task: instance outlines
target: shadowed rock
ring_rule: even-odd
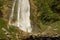
[[[0,9],[0,18],[4,17],[3,16],[3,14]]]

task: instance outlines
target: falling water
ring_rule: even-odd
[[[9,25],[17,26],[18,27],[22,30],[26,32],[31,32],[32,30],[30,22],[30,7],[29,0],[14,0],[14,1],[11,14],[9,20]],[[16,1],[18,1],[17,4],[18,5],[17,8],[18,9],[16,15],[17,13],[17,18],[15,22],[13,23],[11,23],[11,22],[14,17],[13,18],[14,12],[15,9],[14,9],[16,2]]]
[[[16,1],[17,0],[14,0],[13,7],[12,5],[12,10],[9,20],[9,25],[11,25],[11,22],[13,18],[14,10],[15,5]]]

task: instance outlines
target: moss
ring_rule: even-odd
[[[6,20],[5,22],[3,19],[3,18],[0,18],[0,28],[4,27],[5,29],[7,26]]]

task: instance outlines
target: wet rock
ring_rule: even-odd
[[[0,18],[4,17],[3,16],[3,14],[1,10],[0,11]]]

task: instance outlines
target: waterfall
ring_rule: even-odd
[[[9,20],[9,25],[17,26],[17,27],[25,32],[31,32],[32,30],[30,22],[30,7],[29,0],[19,0],[14,0],[13,7],[12,5],[12,10]],[[11,22],[14,17],[13,18],[15,7],[16,1],[17,1],[17,6],[18,4],[17,9],[17,14],[16,12],[17,16],[15,17],[17,17],[16,21],[13,23],[11,23]]]
[[[16,1],[17,0],[14,0],[13,7],[12,5],[12,10],[9,20],[9,25],[11,25],[11,20],[13,19],[14,9]]]

